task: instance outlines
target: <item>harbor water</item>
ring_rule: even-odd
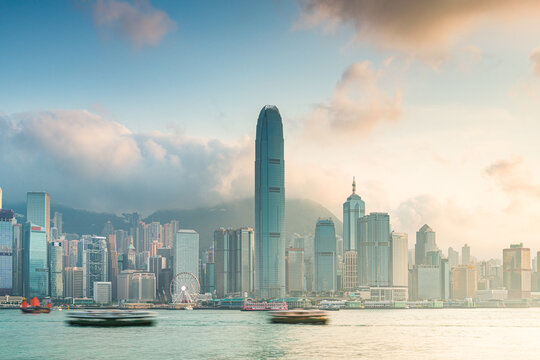
[[[329,313],[330,321],[329,325],[289,325],[268,323],[268,313],[212,310],[196,311],[159,311],[157,325],[150,327],[104,328],[72,327],[65,324],[66,311],[54,311],[49,314],[22,314],[20,310],[0,310],[0,359],[196,359],[409,359],[540,359],[540,308],[523,309],[448,309],[398,310],[344,310]]]

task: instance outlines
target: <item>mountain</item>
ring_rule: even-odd
[[[209,247],[212,243],[214,230],[221,227],[237,228],[245,226],[254,227],[254,200],[249,198],[229,202],[216,206],[185,210],[158,210],[143,220],[148,223],[156,220],[163,224],[175,220],[180,220],[180,228],[195,229],[200,235],[201,249]],[[128,225],[124,217],[110,213],[101,213],[78,209],[52,203],[51,220],[55,212],[61,212],[63,216],[63,233],[90,234],[101,234],[106,221],[110,220],[114,228],[128,230]],[[303,199],[288,199],[286,203],[286,230],[288,234],[314,234],[317,218],[332,218],[335,224],[337,234],[342,235],[342,223],[327,209],[314,201]],[[16,204],[6,204],[6,208],[12,208],[18,214],[26,214],[26,204],[21,202]]]

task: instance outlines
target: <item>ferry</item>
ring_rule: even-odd
[[[296,324],[316,324],[323,325],[327,323],[328,319],[326,311],[316,310],[312,310],[294,309],[296,310],[278,311],[274,311],[270,313],[270,321],[273,323]]]
[[[242,311],[273,311],[288,310],[288,307],[286,302],[267,302],[265,301],[261,302],[249,301],[245,301],[243,306]]]
[[[52,307],[50,302],[48,302],[46,307],[40,306],[40,303],[37,297],[33,297],[30,302],[30,307],[28,304],[25,298],[22,303],[21,306],[21,311],[24,313],[34,313],[32,314],[41,313],[50,313]]]
[[[88,311],[76,312],[68,312],[66,321],[69,325],[76,326],[112,327],[139,326],[154,326],[157,315],[155,312],[145,311],[121,310],[86,310]]]

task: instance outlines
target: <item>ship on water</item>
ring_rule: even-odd
[[[50,313],[51,309],[51,303],[49,302],[48,301],[47,306],[41,306],[38,298],[37,297],[33,297],[30,301],[30,305],[29,306],[25,298],[21,305],[21,311],[24,313]]]
[[[260,302],[252,301],[245,301],[243,306],[242,311],[273,311],[288,310],[287,302],[268,302],[264,301]]]

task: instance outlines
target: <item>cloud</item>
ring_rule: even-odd
[[[132,3],[127,1],[107,0],[97,0],[93,6],[94,21],[99,28],[119,35],[129,40],[134,47],[139,48],[149,45],[156,45],[160,43],[164,36],[176,28],[175,24],[166,13],[160,10],[153,8],[149,2],[144,0],[138,0]]]
[[[235,197],[250,195],[252,168],[244,165],[252,160],[253,145],[249,136],[233,143],[190,137],[180,133],[134,133],[125,126],[85,110],[59,110],[42,112],[0,115],[0,181],[6,193],[11,193],[14,198],[23,198],[26,191],[50,191],[54,201],[78,207],[99,210],[134,210],[148,211],[160,208],[182,208],[209,205]]]
[[[330,27],[342,23],[354,25],[358,40],[373,43],[383,48],[397,49],[415,53],[420,52],[431,51],[435,48],[443,48],[454,42],[466,32],[482,21],[488,19],[515,19],[519,16],[539,16],[540,4],[537,0],[474,0],[466,1],[444,0],[415,0],[405,1],[383,0],[374,1],[370,0],[299,0],[303,10],[300,21],[303,26],[314,26],[325,24]]]
[[[506,193],[513,196],[518,196],[523,195],[527,196],[540,197],[540,185],[534,183],[531,174],[523,168],[524,163],[523,159],[519,157],[509,159],[504,159],[496,161],[486,168],[485,173],[494,180],[497,185]]]
[[[539,47],[532,50],[529,57],[532,64],[532,69],[535,75],[539,77],[540,77],[540,47]]]
[[[365,135],[371,131],[379,123],[391,123],[397,121],[402,114],[401,103],[402,98],[399,90],[395,90],[393,94],[389,94],[380,87],[378,83],[385,70],[375,71],[369,61],[352,64],[343,74],[334,91],[333,95],[327,102],[317,105],[313,111],[305,118],[305,134],[310,138],[318,140],[329,138],[329,134],[354,138]]]

